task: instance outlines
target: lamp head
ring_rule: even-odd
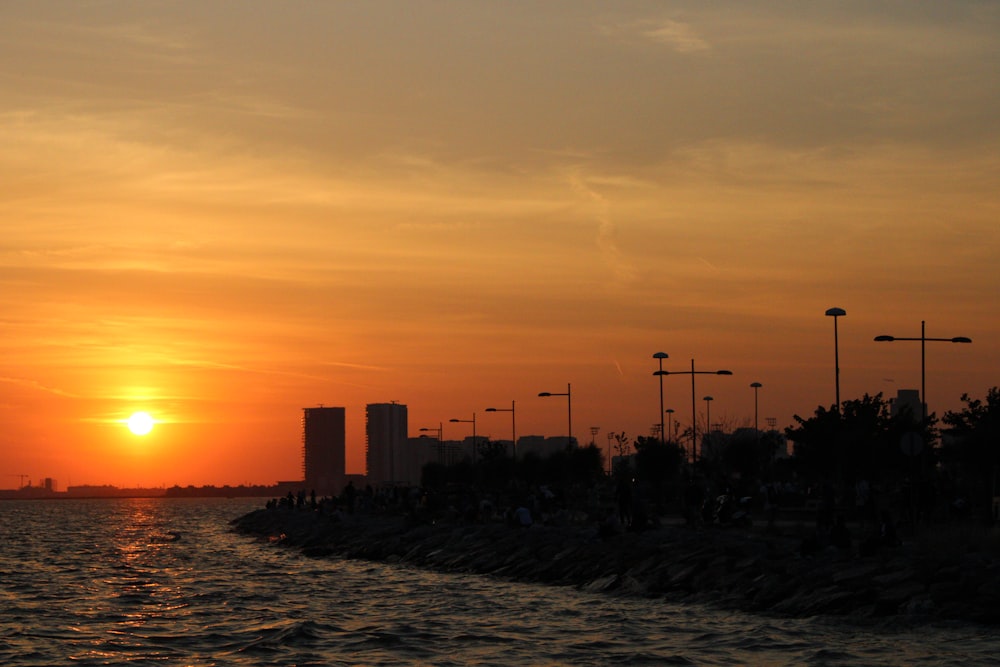
[[[971,338],[965,337],[955,337],[951,339],[951,342],[956,343],[970,343],[972,342]]]
[[[542,392],[537,395],[540,397],[548,397],[552,395],[550,392]]]
[[[759,382],[754,382],[750,384],[750,387],[755,388],[761,388],[763,385]]]
[[[669,358],[669,354],[662,352],[658,352],[651,355],[655,359],[664,359]]]
[[[834,317],[845,316],[846,312],[844,309],[835,307],[829,309],[825,311],[825,315]]]
[[[891,342],[895,340],[895,337],[890,335],[879,335],[874,338],[874,341],[879,342]]]
[[[729,375],[729,376],[733,375],[732,371],[728,370],[719,370],[715,373],[718,375]]]

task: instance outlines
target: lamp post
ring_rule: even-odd
[[[572,423],[571,400],[571,387],[570,383],[567,383],[567,392],[562,393],[550,392],[541,392],[537,395],[540,397],[563,396],[567,396],[568,426],[568,440],[567,445],[572,444]]]
[[[471,420],[466,420],[454,418],[448,420],[453,423],[472,423],[473,438],[472,461],[474,465],[476,461],[476,450],[478,445],[476,433],[476,415],[473,411]]]
[[[714,399],[712,395],[707,395],[702,398],[706,404],[706,435],[710,436],[712,431],[710,416],[710,407],[711,403]]]
[[[516,438],[515,404],[516,402],[512,399],[512,407],[509,409],[504,408],[504,409],[490,407],[485,410],[485,412],[510,412],[512,421],[512,457],[516,462],[516,447],[517,443]]]
[[[661,444],[665,444],[666,438],[664,424],[664,403],[663,380],[663,360],[669,357],[668,353],[658,352],[651,355],[659,362],[659,398],[660,430]]]
[[[615,436],[614,432],[609,431],[607,434],[608,446],[608,470],[609,478],[612,474],[612,447],[611,443]]]
[[[672,418],[675,411],[672,407],[665,410],[666,414],[670,415],[668,422],[668,426],[670,429],[670,434],[668,439],[675,442],[676,421]]]
[[[840,379],[839,356],[838,325],[838,318],[846,315],[846,311],[842,308],[834,307],[826,310],[824,315],[833,317],[834,321],[835,345],[835,367],[836,409],[839,415],[840,409]]]
[[[597,445],[595,443],[596,437],[600,430],[600,427],[596,426],[591,426],[590,431],[592,436],[591,445],[593,447]]]
[[[755,432],[759,437],[758,416],[758,391],[763,385],[759,382],[754,382],[748,385],[754,389],[754,420]]]
[[[921,321],[921,335],[919,338],[913,337],[897,337],[889,335],[880,335],[875,337],[873,341],[880,342],[911,341],[920,341],[921,345],[921,391],[920,395],[922,410],[922,419],[926,422],[927,414],[927,403],[925,391],[926,386],[925,381],[926,376],[925,367],[925,354],[926,342],[972,343],[971,338],[962,336],[949,338],[928,338],[925,334],[925,321]]]
[[[695,371],[694,359],[691,359],[691,371],[658,371],[654,373],[658,375],[691,375],[692,418],[691,455],[692,462],[697,459],[696,418],[696,404],[695,375],[701,374],[722,375],[733,375],[732,371],[728,370],[706,371]]]
[[[438,448],[437,446],[439,463],[447,463],[443,460],[444,458],[443,429],[443,423],[439,423],[439,428],[430,428],[426,427],[418,429],[421,432],[437,432]]]

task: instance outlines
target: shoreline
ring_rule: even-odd
[[[306,556],[398,563],[435,571],[487,575],[517,582],[567,586],[594,593],[663,599],[672,603],[701,603],[728,609],[790,617],[830,616],[866,622],[904,620],[908,622],[961,621],[1000,626],[1000,560],[979,552],[945,556],[919,552],[912,543],[866,556],[827,549],[806,557],[799,554],[803,536],[793,526],[774,534],[751,528],[660,526],[641,532],[622,532],[602,537],[596,525],[535,525],[526,529],[499,523],[425,522],[399,516],[349,514],[343,519],[310,511],[277,508],[256,510],[230,522],[237,532],[301,551]]]

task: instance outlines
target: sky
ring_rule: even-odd
[[[568,401],[536,394],[572,390],[573,435],[606,448],[610,432],[647,436],[660,415],[656,352],[667,352],[666,371],[731,369],[733,376],[696,375],[696,413],[730,427],[753,424],[756,381],[759,419],[783,428],[835,401],[834,355],[839,350],[841,399],[921,387],[919,342],[875,343],[874,336],[933,337],[970,336],[973,345],[926,344],[927,403],[938,415],[1000,383],[1000,5],[993,2],[440,2],[0,1],[0,488],[16,488],[22,475],[69,485],[267,484],[301,477],[301,409],[322,404],[347,408],[348,472],[364,472],[364,405],[395,400],[408,405],[410,432],[442,426],[446,440],[467,437],[474,412],[479,436],[510,437],[510,415],[483,412],[515,403],[518,435],[566,435]],[[664,402],[685,429],[691,422],[691,375],[664,377]],[[130,434],[123,421],[141,409],[158,422],[146,437]],[[844,308],[835,347],[831,307]]]

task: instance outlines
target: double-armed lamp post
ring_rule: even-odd
[[[921,321],[921,334],[919,338],[915,337],[897,337],[889,335],[880,335],[875,337],[873,341],[880,342],[911,341],[919,341],[921,344],[921,390],[920,397],[922,409],[922,419],[926,420],[928,412],[925,388],[926,390],[925,354],[926,342],[972,343],[971,338],[961,336],[949,338],[928,338],[925,334],[925,321]]]
[[[541,392],[537,395],[540,397],[563,396],[567,397],[568,429],[568,439],[567,446],[572,444],[572,421],[571,398],[571,387],[570,383],[567,383],[567,392],[560,393],[552,392]]]
[[[485,412],[511,412],[512,428],[512,456],[513,460],[516,460],[516,448],[517,444],[516,435],[515,406],[515,400],[511,401],[512,406],[510,409],[502,408],[496,408],[492,407],[485,409]]]
[[[692,461],[697,460],[697,445],[696,404],[695,375],[701,374],[720,375],[733,375],[732,371],[728,370],[706,371],[696,371],[694,359],[691,359],[691,371],[670,371],[660,370],[653,373],[658,376],[679,375],[691,375],[692,417],[691,432],[692,430],[691,457]]]
[[[663,360],[669,357],[668,353],[663,352],[657,352],[652,355],[654,359],[657,359],[659,364],[659,371],[653,374],[659,376],[659,403],[660,425],[660,432],[661,444],[665,444],[667,438],[666,437],[664,419],[664,401],[663,378]]]

